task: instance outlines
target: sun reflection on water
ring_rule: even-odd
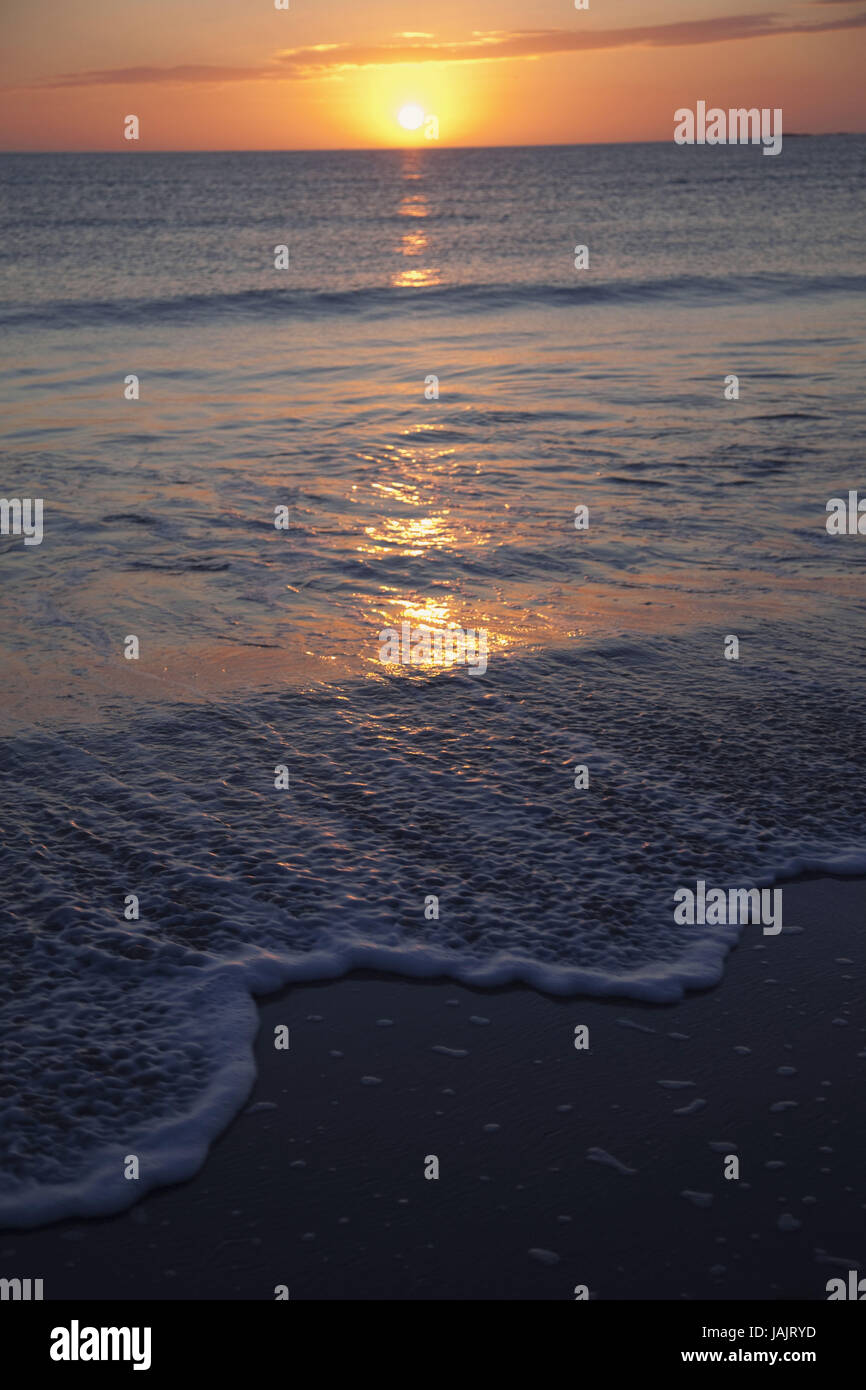
[[[392,287],[404,287],[419,288],[442,284],[442,273],[438,268],[428,265],[424,267],[405,268],[394,273],[391,280]],[[416,226],[402,234],[401,241],[395,249],[402,257],[418,257],[429,251],[429,238],[423,227]],[[413,193],[404,195],[398,211],[398,216],[416,221],[430,216],[429,202],[423,192]],[[417,171],[410,165],[404,172],[404,177],[417,177]]]

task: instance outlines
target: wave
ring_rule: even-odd
[[[856,874],[866,870],[860,743],[864,704],[856,689],[765,654],[754,670],[722,671],[716,632],[679,639],[614,640],[489,668],[486,674],[369,680],[342,691],[259,693],[240,702],[164,708],[96,728],[34,732],[7,742],[3,819],[13,829],[0,851],[0,872],[13,888],[0,920],[7,965],[0,986],[6,1088],[0,1096],[0,1228],[121,1210],[150,1187],[191,1176],[253,1084],[254,998],[294,981],[331,979],[361,967],[416,978],[444,976],[481,988],[519,982],[558,995],[588,994],[666,1003],[718,982],[739,927],[689,928],[673,921],[674,889],[701,879],[714,886],[763,886],[805,871]],[[127,1183],[121,1170],[127,1153],[139,1156],[142,1180]],[[574,790],[573,771],[579,761],[591,768],[591,789]],[[140,920],[124,919],[126,895],[139,895]],[[274,789],[274,766],[291,768],[290,788]],[[439,916],[424,912],[430,894],[438,899]]]
[[[355,314],[371,319],[411,313],[462,314],[505,312],[521,307],[572,309],[587,305],[612,305],[672,301],[688,306],[724,301],[759,300],[831,294],[855,295],[866,291],[866,275],[798,275],[765,273],[717,277],[689,275],[566,285],[541,283],[436,285],[427,287],[377,286],[346,290],[304,290],[258,289],[152,298],[136,297],[108,300],[54,300],[39,304],[10,302],[0,308],[0,326],[59,329],[85,326],[132,325],[154,321],[189,322],[225,315],[256,319],[314,318]]]

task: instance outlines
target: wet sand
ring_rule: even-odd
[[[718,988],[660,1008],[615,1000],[550,998],[521,987],[490,991],[362,974],[331,982],[293,988],[262,1000],[255,1089],[194,1180],[150,1194],[120,1216],[0,1235],[0,1273],[44,1278],[46,1298],[273,1299],[276,1286],[287,1285],[291,1299],[572,1299],[579,1283],[600,1299],[826,1299],[826,1280],[862,1266],[866,1253],[861,1111],[866,1048],[862,977],[866,882],[820,877],[784,887],[785,930],[775,938],[748,926]],[[284,1023],[290,1030],[289,1050],[274,1049],[274,1030]],[[589,1027],[589,1051],[574,1049],[574,1030]],[[740,1158],[740,1179],[723,1177],[729,1154]],[[425,1161],[439,1159],[439,1180],[425,1179]]]

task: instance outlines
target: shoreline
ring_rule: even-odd
[[[865,1195],[853,1137],[866,1054],[856,965],[866,904],[866,879],[808,876],[786,884],[786,925],[775,939],[746,926],[718,985],[669,1004],[541,994],[520,985],[488,989],[357,972],[332,981],[297,985],[260,997],[255,1084],[241,1113],[228,1125],[195,1178],[151,1192],[119,1215],[0,1233],[0,1274],[45,1279],[45,1298],[272,1299],[279,1284],[295,1299],[571,1299],[578,1283],[600,1298],[823,1299],[826,1279],[862,1265]],[[740,1179],[724,1180],[725,1154],[740,1159]],[[274,1028],[290,1028],[289,1051],[274,1050]],[[589,1051],[574,1049],[574,1028],[589,1028]],[[439,1181],[424,1179],[425,1164],[438,1156]]]

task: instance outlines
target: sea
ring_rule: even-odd
[[[1,535],[0,956],[0,1227],[119,1211],[148,1188],[189,1176],[249,1094],[257,994],[358,970],[664,1003],[719,982],[730,947],[761,927],[676,923],[677,888],[767,886],[806,872],[866,872],[864,697],[866,535],[828,532],[828,501],[866,493],[864,136],[787,137],[779,158],[753,147],[630,145],[296,153],[0,155],[0,383],[3,498],[43,500],[42,543]],[[416,662],[383,656],[383,632],[484,632],[485,669],[421,648]],[[139,1159],[139,1181],[123,1177],[128,1156]]]

